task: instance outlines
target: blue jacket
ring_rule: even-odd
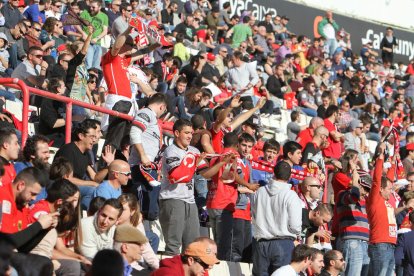
[[[404,267],[404,276],[414,275],[414,231],[413,231],[406,233],[398,237],[397,246],[395,252],[395,261],[396,265],[400,265]]]

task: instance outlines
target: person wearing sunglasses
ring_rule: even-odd
[[[24,50],[23,39],[24,36],[27,32],[27,28],[23,21],[21,21],[11,28],[4,27],[0,27],[0,32],[5,34],[8,40],[8,44],[9,46],[8,50],[10,55],[9,62],[9,68],[15,69],[26,56],[27,52]]]
[[[345,271],[345,266],[346,264],[344,260],[343,256],[341,252],[336,250],[332,250],[327,252],[324,254],[324,260],[325,268],[320,275],[321,276],[337,276],[341,275],[341,273]],[[358,274],[353,274],[356,275]]]
[[[126,185],[131,177],[131,172],[129,164],[127,162],[120,160],[114,160],[109,166],[108,180],[103,181],[96,189],[94,192],[93,197],[98,197],[98,196],[102,197],[106,199],[114,198],[118,198],[122,193],[121,187]]]
[[[175,275],[179,276],[192,275],[205,275],[214,265],[219,263],[215,253],[211,246],[216,244],[210,239],[196,239],[194,242],[190,243],[183,253],[175,256],[171,258],[165,259],[160,262],[160,268],[155,271],[151,274],[152,276]]]
[[[127,3],[124,3],[120,4],[120,16],[119,16],[115,19],[113,24],[111,25],[112,27],[111,33],[114,38],[118,37],[121,34],[128,28],[128,23],[131,17],[133,11],[131,5]]]
[[[62,15],[61,11],[63,5],[61,0],[52,0],[50,4],[50,0],[49,0],[47,4],[45,14],[46,18],[52,17],[58,19],[56,20],[60,20]]]

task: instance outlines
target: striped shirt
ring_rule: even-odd
[[[336,207],[336,211],[339,224],[339,235],[344,239],[358,239],[366,241],[369,241],[369,225],[367,216],[366,205],[365,199],[360,199],[360,193],[358,187],[354,187],[342,191],[338,194],[338,198]]]

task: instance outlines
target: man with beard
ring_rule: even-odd
[[[11,184],[16,176],[16,172],[14,166],[12,162],[18,158],[20,147],[16,133],[15,129],[11,128],[2,128],[0,131],[0,159],[4,165],[5,172],[2,178],[2,186],[10,188]]]
[[[49,181],[48,177],[49,173],[49,163],[48,163],[50,155],[49,150],[49,139],[42,135],[35,135],[27,139],[26,144],[23,150],[23,160],[19,162],[14,162],[14,167],[17,173],[28,167],[34,167],[38,168],[41,174],[41,179],[39,180],[45,188]],[[42,189],[41,193],[37,196],[37,201],[46,197],[45,190],[46,189]]]
[[[113,241],[116,225],[116,224],[123,211],[122,205],[118,199],[108,199],[97,213],[93,216],[82,219],[81,223],[82,235],[82,243],[80,246],[80,253],[87,258],[93,259],[97,252],[103,249],[112,249],[114,240]]]
[[[10,186],[0,186],[0,200],[1,204],[0,215],[0,232],[9,233],[15,233],[24,229],[28,226],[28,210],[27,205],[31,199],[33,201],[40,192],[42,187],[39,181],[39,169],[31,167],[25,169],[18,174]]]

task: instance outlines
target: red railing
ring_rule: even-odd
[[[76,105],[99,112],[110,115],[130,121],[135,124],[133,117],[122,113],[76,100],[64,96],[53,94],[53,93],[38,89],[27,86],[23,81],[16,78],[0,78],[0,85],[2,85],[20,90],[22,91],[23,108],[22,113],[22,147],[24,147],[28,136],[28,121],[27,117],[29,113],[29,102],[30,94],[32,94],[62,102],[66,103],[66,122],[72,122],[72,105]],[[65,134],[65,142],[70,143],[71,139],[72,123],[66,123]],[[168,130],[164,125],[163,130]]]

